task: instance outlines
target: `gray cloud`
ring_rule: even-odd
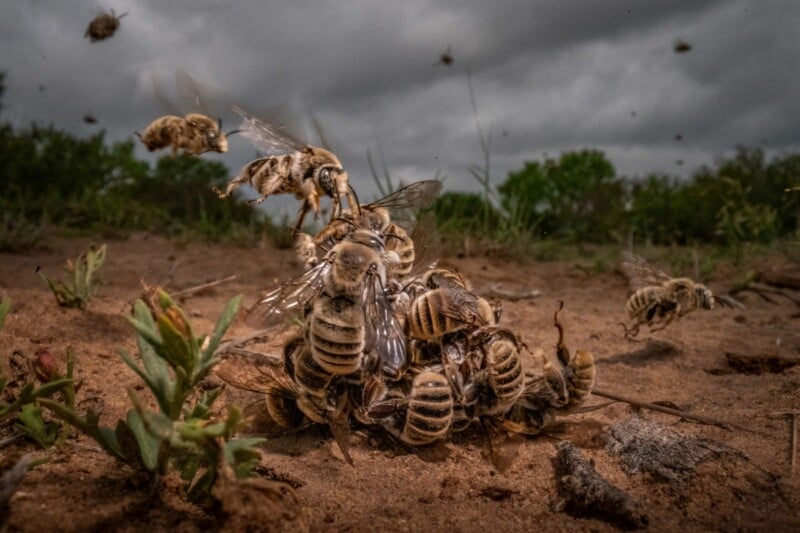
[[[87,23],[102,6],[42,0],[0,4],[0,70],[7,72],[3,117],[19,125],[41,120],[81,135],[96,130],[80,121],[86,112],[95,115],[111,140],[125,139],[167,110],[152,91],[154,73],[172,91],[175,68],[182,67],[202,84],[212,114],[221,114],[232,128],[235,116],[225,109],[232,102],[257,111],[288,102],[308,127],[307,107],[318,117],[363,199],[374,196],[365,153],[381,151],[392,174],[408,181],[444,173],[448,189],[478,189],[466,167],[483,161],[467,86],[467,68],[470,72],[482,128],[491,135],[492,171],[497,184],[526,160],[586,147],[604,150],[621,173],[633,175],[654,171],[684,174],[741,144],[762,146],[772,152],[799,148],[800,79],[792,73],[798,47],[800,5],[789,2],[725,1],[615,1],[581,2],[508,0],[500,2],[327,2],[224,2],[188,0],[166,2],[121,0],[101,5],[129,13],[115,37],[93,44],[82,36]],[[225,162],[234,173],[256,153],[244,139],[233,138],[229,154],[207,157]],[[453,66],[433,66],[446,46],[452,47]],[[690,53],[674,54],[671,45],[679,37],[693,44]]]

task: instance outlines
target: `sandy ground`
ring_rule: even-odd
[[[644,410],[641,415],[689,435],[717,440],[744,454],[707,460],[683,482],[671,483],[643,474],[628,474],[604,446],[609,426],[630,416],[634,409],[623,403],[563,418],[555,432],[519,440],[513,464],[499,473],[488,458],[482,431],[469,429],[444,445],[414,450],[400,446],[372,432],[354,430],[352,454],[356,466],[347,465],[324,427],[269,440],[263,447],[262,471],[294,485],[312,530],[526,531],[535,526],[556,530],[609,530],[615,528],[597,519],[573,517],[558,510],[553,462],[558,441],[568,439],[580,446],[602,475],[642,503],[652,530],[797,530],[800,526],[800,473],[790,474],[789,420],[770,414],[800,408],[800,365],[779,373],[743,374],[728,368],[725,352],[800,357],[800,332],[795,306],[785,301],[772,304],[744,293],[747,310],[718,309],[695,312],[663,331],[626,341],[618,324],[623,319],[627,288],[625,279],[615,272],[599,273],[579,265],[560,262],[519,262],[481,257],[449,258],[479,289],[496,282],[511,290],[540,289],[541,298],[504,303],[503,324],[520,332],[528,346],[552,352],[557,337],[551,322],[557,299],[567,302],[562,317],[570,347],[590,349],[597,360],[597,388],[647,401],[667,401],[691,412],[719,418],[749,428],[752,432],[703,425]],[[199,332],[209,331],[227,299],[239,293],[248,307],[261,290],[300,271],[288,250],[178,243],[142,233],[125,240],[108,240],[108,258],[102,271],[103,283],[87,311],[60,309],[34,270],[39,265],[50,275],[57,275],[65,258],[74,257],[92,241],[86,238],[50,239],[44,249],[20,255],[0,255],[0,291],[11,295],[16,305],[0,335],[0,352],[5,358],[15,349],[31,354],[44,346],[62,362],[68,345],[76,350],[78,375],[84,382],[80,395],[100,397],[104,403],[103,420],[110,425],[129,408],[125,387],[144,388],[116,354],[119,347],[135,352],[133,332],[124,317],[140,291],[139,278],[177,290],[235,273],[238,279],[189,297],[183,302]],[[28,442],[6,447],[0,454],[27,452],[49,460],[28,474],[11,501],[9,531],[139,529],[147,525],[159,530],[194,531],[214,525],[209,514],[181,500],[179,480],[167,479],[158,499],[149,499],[149,485],[99,451],[91,440],[77,436],[55,450],[41,451]],[[671,343],[677,349],[659,356],[637,357],[649,338]],[[245,335],[251,330],[239,320],[228,333],[231,338]],[[730,282],[730,269],[720,268],[712,287]],[[252,402],[256,396],[230,392],[227,401]],[[0,439],[14,430],[0,426]]]

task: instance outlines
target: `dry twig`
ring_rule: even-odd
[[[656,411],[704,424],[717,426],[726,429],[736,429],[742,431],[753,433],[758,433],[760,432],[717,419],[700,415],[688,413],[682,410],[670,408],[660,405],[640,401],[600,390],[596,388],[592,390],[592,394],[598,396],[629,404],[635,407]]]
[[[185,297],[196,292],[230,281],[235,280],[237,276],[235,274],[229,276],[212,281],[187,288],[180,291],[174,292],[171,294],[173,298]]]

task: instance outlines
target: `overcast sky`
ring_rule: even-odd
[[[158,79],[178,110],[187,110],[175,93],[175,70],[182,67],[202,85],[209,114],[222,115],[226,129],[236,126],[230,103],[257,111],[288,104],[298,122],[309,124],[304,109],[312,109],[364,201],[375,197],[365,153],[381,150],[391,174],[408,182],[444,174],[446,190],[479,188],[466,169],[483,161],[468,91],[467,72],[471,73],[480,124],[491,136],[491,165],[495,185],[526,161],[585,147],[603,149],[622,175],[641,175],[652,171],[685,174],[742,144],[782,153],[800,148],[800,1],[629,0],[377,1],[150,0],[50,1],[7,0],[0,3],[0,70],[7,72],[2,118],[18,125],[41,120],[82,136],[104,127],[111,140],[124,140],[170,109],[155,95],[152,78]],[[128,13],[114,37],[94,44],[82,36],[89,21],[104,8]],[[233,173],[256,155],[244,137],[233,137],[229,154],[209,157],[226,162]],[[691,52],[676,55],[672,49],[677,38],[692,44]],[[449,46],[454,62],[449,66],[434,64]],[[96,127],[82,123],[86,112],[98,117]]]

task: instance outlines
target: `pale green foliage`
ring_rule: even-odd
[[[136,331],[141,366],[128,352],[120,351],[122,358],[144,381],[155,399],[158,407],[156,411],[148,410],[130,390],[129,394],[134,407],[128,412],[125,420],[119,420],[114,428],[100,426],[98,415],[90,411],[82,416],[54,401],[45,400],[40,403],[94,439],[109,453],[120,460],[148,472],[165,474],[172,465],[186,483],[187,496],[194,501],[207,497],[219,474],[218,469],[222,461],[227,462],[239,477],[246,477],[260,460],[260,453],[252,447],[261,439],[238,439],[233,436],[242,423],[242,413],[234,407],[228,410],[224,418],[215,418],[211,409],[222,389],[215,389],[197,397],[198,385],[217,361],[214,354],[222,337],[232,322],[239,305],[240,297],[236,297],[228,303],[210,336],[196,336],[185,314],[164,291],[156,290],[147,304],[137,299],[130,321]]]
[[[91,248],[79,255],[75,261],[67,260],[64,269],[70,279],[65,282],[58,280],[53,281],[47,277],[40,271],[37,272],[47,284],[54,295],[59,306],[73,308],[85,309],[96,290],[97,280],[96,274],[103,264],[106,256],[106,244],[97,249]]]

